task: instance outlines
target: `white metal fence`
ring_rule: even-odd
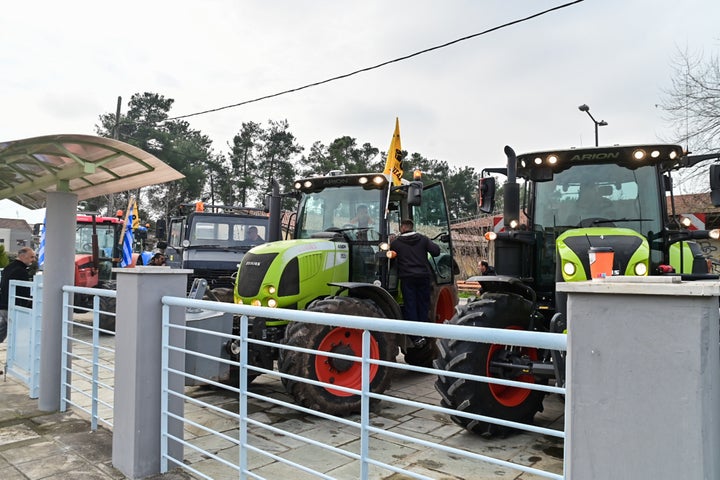
[[[100,296],[116,298],[116,291],[112,290],[65,286],[63,290],[63,304],[61,390],[60,411],[66,411],[69,405],[87,414],[90,418],[93,431],[100,423],[112,429],[115,365],[114,332],[100,329],[100,314],[115,316],[115,312],[104,311],[100,309]],[[74,307],[71,301],[73,294],[91,295],[93,302],[93,308]]]
[[[515,455],[467,432],[449,420],[450,414],[503,425],[526,432],[517,436],[518,441],[536,445],[551,438],[546,447],[562,453],[564,439],[563,426],[556,423],[554,427],[520,424],[440,407],[438,396],[426,391],[372,393],[369,388],[369,372],[373,365],[392,369],[400,382],[412,376],[425,377],[439,374],[477,381],[540,390],[546,393],[565,395],[563,388],[447,372],[369,358],[370,331],[533,347],[563,351],[566,347],[565,335],[449,325],[435,325],[374,318],[253,307],[168,297],[163,297],[163,428],[171,421],[184,422],[184,439],[162,430],[162,470],[176,465],[202,478],[307,478],[385,478],[394,472],[410,478],[431,479],[441,474],[446,478],[487,478],[514,473],[514,478],[563,478],[562,462],[537,462],[544,457],[528,453]],[[362,389],[356,390],[248,365],[248,345],[253,344],[284,348],[315,355],[319,351],[268,343],[248,336],[248,316],[346,327],[363,330],[363,353],[361,358],[322,351],[322,356],[362,363]],[[167,342],[172,330],[216,337],[218,346],[235,339],[240,345],[239,362],[219,357],[214,360],[238,368],[239,378],[235,386],[200,377],[173,365],[172,354],[213,360],[206,354]],[[283,392],[269,388],[273,381],[276,386],[284,381],[304,382],[362,397],[361,414],[346,418],[329,415],[297,405]],[[169,306],[221,311],[240,316],[239,335],[225,334],[169,323]],[[194,382],[200,381],[212,386],[211,394],[201,388],[191,388],[180,394],[166,387],[173,376],[181,376]],[[170,442],[178,442],[184,446],[184,458],[174,458],[167,453]],[[179,396],[185,404],[185,413],[180,416],[165,407]],[[370,407],[379,401],[379,409]]]
[[[8,345],[6,361],[6,372],[21,381],[28,386],[31,398],[37,398],[39,394],[40,329],[42,306],[42,276],[36,275],[32,281],[11,280],[9,283],[8,316],[11,320],[8,325]],[[17,295],[17,287],[24,287],[29,289],[29,296]],[[16,305],[18,299],[24,305]],[[31,303],[30,307],[26,303]]]

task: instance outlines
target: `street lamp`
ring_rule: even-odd
[[[585,104],[578,106],[579,110],[588,114],[595,126],[595,146],[598,147],[598,126],[607,126],[608,124],[606,121],[602,120],[598,122],[592,115],[589,110],[590,110],[589,106]]]

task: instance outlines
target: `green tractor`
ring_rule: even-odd
[[[506,231],[486,235],[493,241],[496,276],[474,277],[481,285],[481,296],[459,308],[450,324],[559,333],[565,331],[566,296],[556,291],[557,282],[590,281],[592,252],[599,250],[613,251],[612,269],[604,275],[681,275],[685,279],[718,278],[708,272],[710,267],[695,239],[718,238],[719,231],[690,230],[681,225],[674,211],[671,172],[718,156],[688,156],[677,145],[637,145],[587,148],[529,153],[517,156],[510,147],[506,147],[507,168],[484,169],[480,187],[481,210],[491,213],[494,205],[494,178],[485,174],[496,173],[505,175],[503,214]],[[438,341],[439,354],[434,366],[442,370],[531,383],[564,385],[564,354],[532,348],[447,340]],[[542,411],[543,393],[524,388],[464,380],[449,376],[439,376],[435,384],[445,407],[521,423],[531,423],[536,412]],[[453,421],[470,431],[486,436],[507,432],[507,427],[453,415]],[[717,188],[717,170],[711,169],[711,183]]]
[[[235,303],[241,304],[383,318],[402,319],[402,304],[395,265],[387,256],[392,232],[397,231],[401,220],[408,217],[415,222],[416,230],[432,239],[441,249],[441,256],[428,259],[435,275],[429,321],[441,323],[452,317],[458,299],[454,276],[459,272],[454,260],[446,198],[442,184],[403,180],[396,186],[390,174],[341,174],[333,172],[327,176],[300,179],[294,184],[294,193],[300,200],[292,239],[274,241],[255,247],[245,255],[239,267],[235,288]],[[344,387],[361,389],[361,363],[294,351],[250,344],[249,364],[272,370],[275,359],[281,372]],[[251,330],[254,338],[292,346],[357,356],[361,355],[361,330],[258,318],[253,318]],[[360,397],[342,391],[284,379],[285,388],[299,404],[331,414],[344,415],[359,411]],[[431,366],[435,353],[435,344],[419,348],[403,336],[372,331],[371,354],[376,360],[395,361],[400,350],[409,364]],[[376,393],[384,392],[391,383],[391,368],[372,365],[371,370],[371,390]],[[271,195],[271,219],[275,218]]]

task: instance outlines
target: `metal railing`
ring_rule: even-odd
[[[32,281],[10,280],[9,287],[8,316],[10,320],[8,327],[8,345],[5,371],[28,386],[30,393],[30,398],[38,398],[39,392],[39,369],[42,299],[42,276],[36,275]],[[19,287],[29,288],[29,296],[16,295]],[[26,305],[16,305],[18,299],[21,303]]]
[[[495,469],[519,471],[545,478],[563,479],[562,464],[550,471],[534,467],[527,458],[513,461],[494,456],[471,435],[449,421],[451,416],[492,423],[526,432],[530,435],[565,442],[564,429],[513,422],[442,407],[435,400],[421,401],[429,395],[401,394],[395,392],[373,393],[370,389],[370,371],[374,368],[390,368],[400,378],[416,375],[439,375],[564,395],[564,388],[445,371],[374,359],[370,355],[371,331],[507,345],[524,346],[560,351],[566,350],[566,335],[451,325],[428,324],[384,319],[235,305],[163,296],[162,396],[161,471],[166,472],[170,465],[178,466],[202,478],[225,478],[229,475],[242,478],[275,478],[301,471],[323,478],[369,478],[380,470],[421,479],[431,479],[432,468],[421,468],[383,455],[390,445],[423,457],[421,464],[428,465],[441,455],[445,458],[468,462],[464,468],[477,468],[477,462],[485,462]],[[279,344],[252,338],[248,333],[248,317],[254,317],[343,327],[362,330],[362,355],[358,357]],[[354,389],[253,366],[248,363],[248,347],[252,344],[361,363],[361,389]],[[274,378],[276,383],[302,382],[348,395],[359,395],[361,399],[360,415],[343,418],[295,404],[287,395],[259,379]],[[214,332],[168,322],[171,306],[218,311],[240,316],[238,334]],[[234,339],[240,347],[239,361],[209,355],[169,343],[171,331],[216,337],[218,345]],[[239,372],[237,384],[231,385],[195,375],[173,364],[172,357],[201,358],[230,366]],[[274,410],[287,417],[322,423],[327,431],[343,432],[344,442],[318,437],[317,432],[306,432],[289,422],[270,422],[267,415]],[[411,411],[418,417],[414,428],[387,428],[391,420],[381,413],[386,410]],[[182,393],[167,387],[176,376],[211,385],[214,395],[196,389],[186,389]],[[183,422],[186,439],[171,435],[167,427],[169,422]],[[184,458],[174,458],[168,452],[170,442],[183,445]],[[173,411],[168,404],[179,399],[187,406],[185,413]],[[436,426],[443,434],[424,431],[427,425]],[[332,457],[335,463],[328,465],[316,459]],[[317,452],[311,456],[296,454],[301,449]],[[283,445],[295,447],[284,449],[273,442],[282,437]],[[380,412],[370,407],[378,402],[383,402]],[[224,405],[218,392],[223,392],[227,401]],[[220,471],[226,472],[219,477],[212,477]]]
[[[96,430],[99,422],[112,429],[115,361],[114,332],[100,328],[100,315],[115,315],[115,312],[104,311],[100,309],[100,297],[116,298],[116,291],[112,290],[69,286],[63,286],[61,393],[60,410],[65,412],[70,405],[84,412],[90,416],[92,430]],[[89,308],[73,305],[71,299],[74,294],[90,295],[93,299],[93,307]],[[91,317],[91,323],[76,318],[84,314]]]

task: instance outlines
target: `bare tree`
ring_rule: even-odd
[[[667,119],[673,126],[675,141],[688,146],[693,150],[700,151],[716,150],[720,144],[720,65],[717,55],[711,55],[707,61],[703,55],[692,55],[686,51],[679,51],[673,61],[673,74],[671,86],[663,92],[663,100],[659,106],[665,111]]]
[[[665,113],[665,120],[671,125],[673,133],[670,141],[683,145],[692,153],[708,153],[720,150],[720,63],[717,55],[692,54],[686,50],[678,50],[672,61],[673,71],[671,86],[663,91],[662,101],[658,105]],[[707,170],[707,164],[700,164],[697,168],[685,175],[679,184],[690,183],[687,187],[691,190],[696,190],[696,183],[705,185],[703,189],[707,189],[706,175],[698,175]],[[692,182],[690,178],[701,178],[705,182]]]

